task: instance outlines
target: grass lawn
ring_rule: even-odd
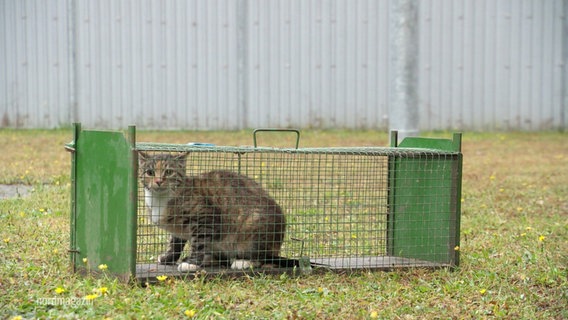
[[[481,318],[568,319],[568,171],[568,133],[465,133],[463,140],[464,153],[461,240],[461,266],[454,271],[414,269],[385,272],[360,272],[352,274],[325,273],[291,277],[284,275],[263,275],[233,279],[222,278],[186,280],[168,279],[149,286],[121,283],[109,276],[97,278],[72,274],[69,265],[69,184],[70,157],[62,147],[73,138],[71,130],[0,130],[0,184],[24,184],[34,187],[29,195],[0,200],[0,319],[63,318],[137,319],[146,318],[273,318],[308,319],[319,318],[396,319],[435,318],[476,319]],[[305,130],[300,140],[300,147],[331,146],[386,146],[388,140],[387,133],[370,131],[321,131]],[[138,132],[138,141],[185,143],[191,141],[208,142],[220,145],[252,145],[252,131],[226,132],[177,132]],[[295,138],[288,134],[269,134],[259,137],[259,145],[292,146]],[[451,138],[451,133],[425,133],[422,135]]]

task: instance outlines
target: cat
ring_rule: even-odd
[[[158,264],[176,264],[181,256],[188,240],[191,247],[190,255],[182,260],[178,267],[179,272],[195,271],[208,266],[228,267],[241,270],[272,264],[286,258],[278,258],[285,234],[286,222],[282,209],[261,185],[249,177],[230,171],[216,170],[193,176],[186,176],[187,152],[179,153],[162,153],[154,154],[138,151],[140,180],[144,188],[146,208],[152,223],[171,233],[167,251],[158,257]]]

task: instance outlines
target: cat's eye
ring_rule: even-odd
[[[145,171],[145,174],[148,176],[153,176],[155,175],[155,171],[151,169],[149,169]]]
[[[165,177],[166,176],[170,176],[174,175],[174,170],[170,169],[166,169],[164,172]]]

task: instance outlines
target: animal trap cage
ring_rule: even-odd
[[[188,152],[186,166],[188,177],[215,170],[236,172],[253,179],[262,186],[281,207],[286,219],[286,231],[279,255],[299,264],[268,268],[260,267],[252,270],[272,273],[306,271],[311,267],[335,270],[386,269],[405,267],[453,267],[459,264],[459,242],[462,156],[460,134],[454,134],[453,139],[406,138],[398,145],[396,132],[391,133],[391,147],[311,148],[271,148],[256,146],[256,131],[254,135],[255,146],[248,147],[178,144],[136,143],[135,128],[130,127],[126,135],[120,132],[82,130],[80,124],[74,126],[74,140],[65,147],[72,152],[71,229],[71,263],[76,271],[97,271],[98,265],[105,264],[109,272],[125,279],[136,278],[150,281],[161,275],[182,276],[175,266],[158,264],[157,257],[166,250],[169,234],[152,223],[145,207],[144,192],[138,177],[138,158],[140,150],[146,154]],[[207,274],[239,272],[225,267],[205,267]]]

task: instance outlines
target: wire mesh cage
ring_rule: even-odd
[[[100,264],[106,264],[110,272],[126,278],[153,279],[160,275],[181,276],[204,270],[209,274],[255,272],[310,272],[314,269],[335,270],[378,270],[405,267],[452,267],[459,264],[459,240],[462,156],[460,151],[461,135],[455,134],[452,140],[440,139],[408,138],[397,144],[396,132],[391,135],[391,147],[320,148],[277,148],[256,147],[242,147],[145,143],[135,143],[135,127],[130,128],[127,136],[114,132],[83,131],[76,125],[74,142],[67,147],[73,152],[71,258],[76,269],[95,269]],[[149,190],[159,189],[175,176],[175,168],[180,169],[175,200],[160,202],[156,197],[149,199]],[[168,160],[169,165],[154,163],[149,170],[144,161]],[[236,267],[236,261],[250,262]]]

